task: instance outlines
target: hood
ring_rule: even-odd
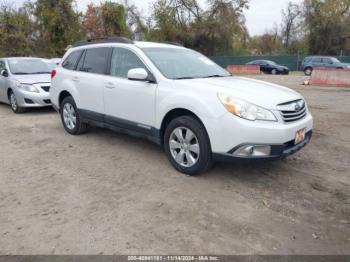
[[[284,66],[279,65],[277,66],[281,69],[288,70],[290,69],[286,66]]]
[[[195,86],[201,89],[204,88],[213,92],[218,93],[224,93],[239,98],[243,99],[256,105],[261,106],[265,108],[275,110],[278,104],[279,104],[303,98],[300,94],[288,88],[274,84],[253,79],[233,76],[235,77],[230,77],[201,79],[179,80],[191,86]]]
[[[45,83],[49,83],[51,82],[51,78],[50,74],[34,74],[32,75],[13,75],[13,78],[18,81],[22,84],[28,84]]]

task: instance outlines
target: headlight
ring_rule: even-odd
[[[18,84],[17,87],[22,90],[24,91],[31,92],[39,93],[39,91],[36,87],[32,85],[22,84]]]
[[[244,119],[246,119],[252,121],[258,120],[269,121],[277,121],[276,117],[275,116],[272,112],[268,110],[250,103],[244,100],[236,98],[232,96],[224,94],[218,94],[218,96],[221,102],[228,111],[233,114]]]

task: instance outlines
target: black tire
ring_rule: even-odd
[[[189,175],[194,175],[206,172],[212,165],[212,154],[211,150],[210,141],[207,133],[204,126],[202,124],[196,117],[192,116],[182,116],[172,120],[166,128],[164,135],[164,149],[167,156],[172,165],[180,172]],[[172,135],[174,130],[179,128],[184,128],[188,129],[192,131],[199,146],[199,153],[197,156],[197,162],[192,166],[186,167],[178,163],[173,156],[169,144],[171,135]]]
[[[304,74],[307,76],[311,76],[313,69],[310,67],[308,67],[304,69]]]
[[[16,114],[21,114],[25,112],[27,110],[24,108],[19,106],[15,95],[13,91],[11,90],[10,90],[8,95],[9,103],[13,112]]]
[[[277,75],[278,74],[278,70],[276,69],[272,69],[271,72],[272,75]]]
[[[88,124],[82,122],[82,120],[78,110],[77,109],[76,104],[74,100],[71,96],[64,98],[60,106],[60,110],[61,120],[65,130],[70,134],[73,135],[79,135],[85,133],[88,129]],[[65,106],[69,106],[70,104],[73,110],[74,108],[74,113],[76,120],[75,126],[70,128],[66,123],[64,119],[64,110]]]

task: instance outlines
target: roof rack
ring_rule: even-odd
[[[104,43],[120,43],[129,44],[133,44],[135,43],[131,40],[127,38],[123,37],[110,37],[106,38],[102,38],[83,40],[74,43],[73,46],[73,47],[77,47],[82,46],[95,44]]]
[[[160,43],[166,44],[178,46],[183,46],[183,45],[177,42],[168,41],[164,41]]]

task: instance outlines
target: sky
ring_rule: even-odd
[[[244,12],[246,17],[246,24],[248,28],[249,32],[251,36],[264,34],[268,30],[274,27],[275,24],[280,25],[282,19],[281,10],[285,8],[287,4],[290,0],[250,0],[249,2],[250,8]],[[127,0],[130,4],[134,4],[140,9],[142,14],[148,14],[150,11],[150,4],[155,0]],[[97,4],[101,2],[101,0],[76,0],[78,9],[84,11],[87,5],[92,2]],[[25,0],[13,0],[17,5],[21,5]],[[295,3],[299,3],[303,1],[302,0],[293,0],[291,1]],[[205,0],[199,0],[204,6]],[[124,0],[113,0],[119,2],[126,1]]]

